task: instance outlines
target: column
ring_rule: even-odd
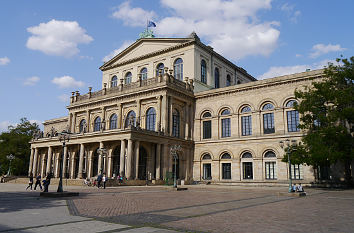
[[[47,175],[49,173],[51,173],[51,166],[52,160],[51,162],[52,156],[52,148],[50,145],[48,148],[47,162],[46,171]]]
[[[172,136],[173,130],[173,121],[172,117],[173,113],[173,105],[171,99],[172,99],[169,95],[168,100],[169,107],[168,105],[169,111],[168,110],[169,116],[169,135]],[[180,125],[181,123],[181,114],[180,116]]]
[[[135,163],[136,161],[135,168],[135,179],[138,179],[139,165],[139,153],[140,141],[135,141]]]
[[[155,179],[155,162],[156,156],[155,158],[156,152],[156,144],[151,144],[151,152],[150,156],[151,155],[148,159],[148,179],[151,180]]]
[[[88,159],[88,166],[87,177],[90,178],[91,178],[92,174],[92,170],[93,168],[92,163],[92,159],[93,151],[90,150],[89,152]]]
[[[163,96],[162,101],[161,118],[162,116],[161,124],[164,132],[167,136],[168,130],[168,110],[167,95],[165,95],[166,96]]]
[[[87,124],[87,130],[86,128],[87,132],[90,132],[90,127],[91,129],[90,124],[90,110],[87,110],[87,122],[86,120]]]
[[[121,102],[119,106],[118,122],[118,128],[120,128],[120,129],[124,128],[123,125],[124,125],[122,117],[122,111],[123,107],[122,109],[123,104]]]
[[[35,149],[31,148],[31,152],[30,156],[29,167],[28,174],[29,176],[32,172],[33,175],[33,164],[34,150]]]
[[[79,161],[79,165],[78,170],[79,168],[78,174],[78,178],[81,179],[83,178],[83,173],[82,175],[83,169],[84,155],[84,151],[85,149],[84,144],[80,144],[80,150]]]
[[[162,116],[161,118],[162,114],[161,107],[162,96],[157,96],[159,97],[156,97],[158,102],[157,109],[158,118],[157,119],[157,130],[160,131],[161,131],[162,123],[161,124]]]
[[[158,143],[156,146],[156,180],[160,180],[161,179],[160,172],[161,168],[160,170],[161,163],[160,160],[161,162],[161,144]]]
[[[74,177],[75,175],[75,159],[76,153],[74,150],[71,154],[70,163],[71,161],[70,170],[70,178],[72,179],[76,178]]]
[[[139,124],[141,124],[141,100],[139,99],[135,102],[137,102],[137,116],[136,121],[139,121]]]
[[[67,154],[67,146],[65,146],[64,149],[63,157],[61,163],[62,163],[62,167],[63,177],[66,177],[67,167],[66,169]]]
[[[107,170],[106,174],[107,172],[107,177],[112,177],[112,164],[113,166],[112,162],[112,158],[113,148],[111,148],[110,150],[109,148],[108,155],[108,161]]]
[[[41,157],[41,176],[44,177],[45,177],[46,166],[45,161],[46,163],[46,157],[45,159],[46,155],[47,154],[42,154]]]
[[[33,176],[36,176],[37,174],[37,166],[38,152],[38,148],[35,148],[33,163]]]
[[[126,175],[127,179],[131,179],[132,175],[132,164],[133,148],[133,143],[132,139],[128,139],[128,150],[127,159],[126,163],[127,167]]]
[[[97,174],[100,174],[102,169],[102,152],[101,152],[99,153],[98,154],[98,169]],[[105,148],[104,147],[103,142],[100,142],[99,147],[101,149]]]
[[[71,124],[72,122],[71,128],[71,132],[74,133],[75,133],[76,129],[75,130],[76,122],[76,114],[74,111],[73,115],[72,120]]]
[[[163,166],[162,167],[162,173],[163,171],[162,177],[165,178],[166,178],[166,174],[169,170],[168,171],[169,165],[169,148],[168,144],[163,144],[162,162]]]
[[[55,175],[54,173],[55,178],[58,178],[59,176],[59,168],[60,170],[59,166],[60,158],[59,160],[60,156],[60,152],[61,154],[60,149],[56,154],[56,159],[55,163],[56,161],[55,168]]]
[[[185,180],[189,180],[190,172],[189,173],[190,169],[189,171],[190,167],[191,151],[189,148],[185,148]]]
[[[125,149],[126,145],[125,147],[125,140],[121,140],[121,144],[120,157],[120,166],[119,170],[120,172],[120,176],[125,176]]]
[[[185,110],[185,130],[184,135],[186,140],[190,139],[189,138],[189,129],[190,125],[189,116],[190,112],[189,114],[189,105],[190,104],[186,103]]]

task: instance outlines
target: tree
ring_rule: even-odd
[[[345,170],[344,172],[346,182],[352,182],[351,169],[351,164],[354,157],[353,149],[354,109],[354,56],[349,59],[337,59],[338,65],[329,64],[328,68],[324,69],[324,76],[322,80],[312,82],[312,87],[307,87],[303,90],[295,90],[295,97],[301,101],[295,107],[301,115],[301,124],[298,126],[306,132],[302,140],[302,145],[297,146],[296,150],[292,153],[291,160],[298,164],[305,164],[315,166],[327,166],[341,161],[344,165]]]
[[[30,145],[29,143],[32,138],[33,133],[39,130],[39,126],[35,123],[31,123],[25,118],[21,118],[20,123],[15,126],[9,126],[7,131],[0,134],[0,163],[1,167],[0,174],[3,174],[7,172],[9,167],[9,162],[6,156],[11,154],[15,156],[15,158],[12,162],[11,167],[12,174],[17,175],[27,175],[28,168],[29,164],[29,156],[31,152]]]

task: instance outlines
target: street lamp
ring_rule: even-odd
[[[174,177],[174,188],[177,188],[176,174],[177,168],[177,162],[178,156],[177,152],[182,150],[180,145],[173,145],[170,149],[170,153],[173,157],[175,162]]]
[[[60,133],[59,133],[58,137],[60,142],[61,142],[63,146],[62,161],[60,164],[59,178],[59,182],[57,192],[63,192],[62,182],[63,170],[63,164],[67,161],[64,161],[64,152],[66,145],[67,141],[68,143],[70,139],[70,133],[64,130]]]
[[[6,156],[6,157],[9,161],[10,163],[9,164],[8,173],[7,171],[7,176],[10,176],[11,174],[11,164],[12,160],[16,159],[15,158],[15,156],[11,154],[9,155]]]
[[[101,166],[101,168],[100,172],[102,173],[100,174],[105,173],[106,162],[105,158],[106,159],[107,150],[104,148],[100,148],[98,149],[97,150],[97,151],[101,156],[103,159],[103,170]],[[102,167],[102,163],[101,161],[101,165]]]
[[[292,183],[291,170],[291,166],[290,153],[294,150],[290,148],[291,144],[292,146],[296,146],[297,142],[296,140],[291,140],[290,142],[290,139],[286,139],[284,143],[284,141],[280,141],[279,143],[281,148],[285,150],[286,148],[286,153],[288,158],[289,170],[289,189],[288,191],[289,193],[292,192]],[[283,147],[286,146],[287,148]]]

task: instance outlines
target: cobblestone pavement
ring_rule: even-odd
[[[93,188],[81,190],[79,198],[72,199],[68,202],[71,213],[78,216],[91,217],[113,223],[132,225],[138,227],[154,227],[193,232],[354,232],[354,190],[341,190],[337,191],[331,190],[307,189],[308,196],[304,197],[278,196],[279,192],[286,192],[288,187],[264,188],[214,186],[188,186],[189,190],[177,192],[168,187],[121,187],[102,189]]]

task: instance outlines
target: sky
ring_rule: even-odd
[[[43,121],[68,115],[67,107],[72,90],[88,93],[88,87],[93,87],[93,91],[100,90],[102,74],[98,67],[138,39],[140,33],[145,29],[147,19],[155,22],[157,27],[153,29],[156,37],[186,37],[194,30],[204,43],[213,47],[215,51],[223,55],[237,65],[244,68],[257,79],[263,79],[291,73],[302,72],[308,69],[320,69],[340,56],[349,57],[354,55],[354,32],[352,24],[354,0],[296,0],[142,0],[74,0],[60,0],[55,1],[39,0],[34,1],[22,0],[1,0],[0,8],[0,132],[6,131],[8,126],[17,124],[22,117],[39,124]]]

